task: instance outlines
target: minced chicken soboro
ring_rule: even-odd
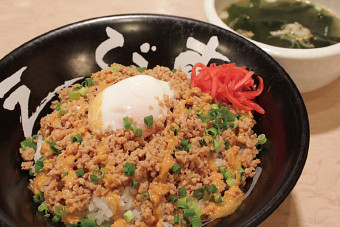
[[[84,225],[95,226],[165,226],[186,225],[199,226],[203,222],[232,214],[243,201],[245,195],[240,188],[245,185],[247,179],[255,175],[255,168],[261,161],[255,157],[259,152],[256,147],[259,139],[252,129],[255,123],[252,113],[237,109],[231,105],[215,104],[210,95],[202,92],[198,87],[190,88],[190,81],[185,73],[160,66],[143,71],[135,66],[128,67],[114,63],[111,68],[94,73],[88,83],[77,84],[59,91],[59,100],[52,103],[53,112],[41,119],[41,127],[36,136],[30,137],[23,141],[20,150],[23,159],[22,168],[30,171],[33,176],[28,187],[34,194],[34,202],[41,203],[38,209],[44,216],[52,218],[52,222],[62,222],[70,226]],[[169,82],[174,94],[172,98],[164,98],[159,102],[166,107],[168,112],[164,118],[156,120],[148,127],[153,127],[153,133],[147,137],[139,136],[129,127],[108,132],[92,131],[89,126],[88,113],[89,107],[97,95],[107,87],[125,79],[140,74],[149,75],[157,79]],[[70,92],[78,91],[82,86],[87,91],[70,102]],[[214,127],[218,122],[225,121],[224,127]],[[134,119],[129,119],[132,125]]]

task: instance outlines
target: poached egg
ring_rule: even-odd
[[[154,120],[154,121],[163,117],[167,114],[167,110],[165,106],[160,104],[163,99],[164,95],[166,95],[170,98],[172,98],[174,93],[170,88],[169,82],[159,80],[147,75],[135,75],[137,76],[130,77],[106,88],[100,93],[96,97],[90,105],[88,118],[89,120],[89,126],[91,130],[106,132],[116,130],[120,128],[124,128],[123,118],[126,117],[132,118],[137,127],[147,131],[144,121],[144,117],[152,115]],[[144,132],[142,136],[146,136]]]

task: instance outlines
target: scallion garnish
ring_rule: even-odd
[[[174,224],[179,224],[179,215],[174,215]]]
[[[33,201],[36,203],[41,203],[45,200],[44,196],[45,195],[41,192],[38,193],[33,196]]]
[[[50,150],[55,154],[60,154],[61,153],[61,149],[60,151],[57,147],[56,149],[56,143],[55,142],[51,142],[50,145]]]
[[[174,74],[175,73],[177,72],[177,68],[176,70],[175,68],[171,70]]]
[[[64,177],[68,175],[68,172],[64,172],[63,175]]]
[[[195,107],[194,110],[197,115],[201,115],[203,113],[203,109],[200,107]]]
[[[222,199],[222,197],[220,193],[216,193],[214,196],[214,200],[216,204],[217,203],[218,204],[223,202]]]
[[[175,136],[177,135],[180,129],[180,127],[175,123],[171,123],[170,126],[170,130],[173,131]]]
[[[179,189],[178,187],[178,192],[181,197],[184,197],[187,193],[187,192],[184,187],[180,187]]]
[[[218,191],[217,187],[213,184],[212,184],[209,186],[208,187],[209,192],[213,194],[217,192]]]
[[[39,173],[43,168],[44,164],[45,159],[46,160],[43,156],[39,158],[35,163],[35,173]]]
[[[97,184],[97,182],[103,179],[104,173],[101,169],[97,170],[96,170],[91,173],[90,177],[91,181],[95,184]]]
[[[84,173],[84,169],[77,169],[79,170],[75,170],[75,173],[77,177],[79,177],[83,175],[84,175],[85,171]]]
[[[33,140],[28,138],[26,139],[25,140],[20,142],[20,144],[23,150],[26,150],[26,147],[29,147],[34,149],[35,151],[37,147],[37,146],[33,141]]]
[[[135,164],[128,162],[126,162],[123,167],[123,173],[127,176],[132,176],[134,174],[135,170]]]
[[[81,143],[83,140],[81,134],[77,134],[71,137],[71,144],[76,143],[74,142],[78,142]]]
[[[129,210],[125,212],[123,216],[124,216],[124,218],[127,222],[131,222],[134,218],[134,214],[133,213],[131,210]]]
[[[177,174],[181,171],[182,167],[177,163],[174,163],[171,169],[172,169],[172,171],[176,174]]]
[[[244,175],[245,171],[242,167],[241,165],[238,169],[238,170],[240,177],[240,181],[242,181],[243,173]]]
[[[85,86],[89,87],[94,85],[94,79],[92,78],[86,78],[85,81]]]
[[[132,189],[136,189],[136,188],[138,184],[137,180],[133,179],[132,182],[132,186],[131,187]]]
[[[61,217],[59,215],[55,215],[52,219],[52,223],[54,223],[55,224],[60,222],[61,221]]]
[[[189,206],[187,202],[187,198],[189,197],[183,197],[179,199],[177,204],[177,208],[184,209],[190,208],[189,207]]]
[[[131,126],[130,122],[129,117],[124,117],[123,120],[124,125],[125,129],[130,129],[131,127]]]
[[[78,90],[80,91],[78,91],[80,95],[85,96],[86,96],[87,93],[89,93],[88,89],[84,87],[80,87],[82,88]]]
[[[94,219],[83,219],[79,221],[81,227],[96,227],[97,225]]]
[[[111,66],[111,71],[114,72],[119,72],[120,70],[120,66],[116,65],[115,66]]]
[[[221,146],[220,142],[215,139],[213,139],[213,143],[214,149],[211,151],[216,152],[218,152],[216,153],[220,152],[221,148]]]
[[[138,72],[144,72],[146,69],[146,67],[137,67]]]
[[[55,210],[55,214],[61,216],[59,217],[63,217],[66,213],[66,207],[62,205],[60,205],[56,207]]]
[[[212,127],[210,128],[206,131],[208,135],[212,136],[213,138],[217,137],[215,136],[218,135],[218,132],[216,128]]]
[[[204,193],[204,189],[203,188],[199,188],[199,189],[194,190],[193,195],[193,197],[199,199],[203,197]]]
[[[191,142],[188,140],[183,139],[182,141],[181,139],[181,144],[182,146],[186,146]]]
[[[192,227],[198,227],[202,226],[202,222],[200,217],[195,217],[197,216],[191,218],[191,223]]]
[[[258,140],[259,142],[258,143],[262,145],[266,143],[267,139],[265,135],[266,134],[261,134],[258,136]]]
[[[136,126],[134,123],[130,125],[130,126],[134,133],[136,137],[140,137],[144,134],[143,133],[142,129],[136,127]]]
[[[227,138],[225,141],[224,139],[225,150],[228,150],[229,148],[229,141]]]
[[[226,183],[231,187],[235,185],[236,183],[233,178],[229,177],[228,179],[227,177]]]
[[[150,197],[149,191],[143,191],[141,195],[141,201],[143,202],[149,199]]]
[[[175,204],[179,203],[178,202],[178,198],[175,196],[174,195],[170,196],[171,203],[172,202]]]
[[[217,110],[219,109],[219,105],[217,104],[211,104],[211,108]]]
[[[80,95],[78,91],[73,91],[69,93],[69,101],[78,100],[80,99]]]
[[[144,122],[147,127],[151,126],[153,123],[153,116],[151,115],[149,116],[148,116],[144,118]]]
[[[193,217],[195,214],[195,210],[193,209],[183,209],[183,217]]]

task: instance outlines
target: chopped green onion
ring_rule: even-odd
[[[186,109],[186,110],[190,115],[191,111],[190,109]]]
[[[45,159],[46,160],[43,156],[39,158],[35,163],[35,173],[39,173],[43,168],[44,164]]]
[[[174,224],[179,224],[179,215],[174,215]]]
[[[203,197],[204,193],[204,189],[202,188],[194,190],[193,195],[194,198],[198,198],[199,199]]]
[[[241,165],[238,169],[238,171],[240,175],[240,181],[242,181],[243,173],[244,175],[245,171],[242,167]]]
[[[135,170],[135,164],[128,162],[126,162],[123,167],[123,173],[127,176],[132,176],[134,174]]]
[[[141,201],[143,202],[149,199],[150,197],[149,191],[143,191],[141,195]]]
[[[66,207],[62,205],[60,205],[56,207],[55,210],[56,215],[60,215],[58,216],[63,217],[66,213]]]
[[[179,195],[182,197],[184,197],[187,193],[184,187],[179,187],[181,188],[178,188]]]
[[[193,217],[195,214],[195,210],[193,209],[183,209],[183,217]]]
[[[33,196],[33,201],[36,203],[41,203],[45,200],[44,195],[42,192],[41,192],[37,193],[37,194]]]
[[[128,210],[128,211],[123,214],[125,215],[123,215],[125,220],[128,222],[130,222],[135,218],[133,212],[130,210]]]
[[[212,109],[217,110],[219,109],[219,105],[217,104],[211,104]]]
[[[203,112],[202,108],[200,107],[195,107],[194,110],[197,115],[201,115]]]
[[[76,91],[72,91],[74,92],[70,92],[69,95],[69,101],[78,100],[80,99],[80,94]]]
[[[192,227],[198,227],[202,226],[202,222],[200,217],[192,217],[191,220]]]
[[[61,107],[62,103],[58,103],[58,105],[57,103],[55,109],[58,111],[62,110],[61,109]]]
[[[153,116],[151,115],[149,116],[148,116],[144,118],[144,122],[147,127],[151,126],[153,123]]]
[[[42,202],[40,206],[39,204],[38,211],[41,212],[45,210],[49,211],[48,210],[48,208],[46,202],[43,202],[43,204]]]
[[[190,225],[190,221],[188,217],[183,217],[185,218],[182,218],[180,222],[182,226],[189,226]]]
[[[85,171],[84,173],[84,169],[79,169],[75,171],[76,176],[79,177],[83,175],[84,175]]]
[[[82,219],[80,222],[80,226],[83,227],[95,227],[97,226],[95,220],[93,219]]]
[[[214,200],[216,204],[217,203],[218,204],[223,202],[222,199],[222,197],[220,193],[216,193],[214,196]]]
[[[78,223],[75,224],[69,223],[68,222],[67,227],[78,227]]]
[[[183,139],[182,141],[181,139],[181,144],[182,146],[186,146],[190,144],[190,140],[187,140]]]
[[[50,145],[50,150],[55,154],[60,154],[61,152],[61,150],[60,150],[55,147],[56,145],[56,143],[55,142],[51,142]]]
[[[213,194],[217,192],[218,191],[217,187],[213,184],[211,184],[208,188],[209,192]]]
[[[123,120],[125,129],[130,129],[131,127],[131,126],[130,122],[129,117],[124,117]]]
[[[179,164],[175,163],[174,163],[171,169],[172,169],[172,171],[176,174],[178,174],[181,170],[182,168]]]
[[[135,124],[131,124],[130,126],[133,131],[135,135],[135,136],[139,137],[143,135],[143,133],[142,129],[138,128],[137,128]]]
[[[146,69],[146,67],[137,67],[138,72],[144,72]]]
[[[177,135],[180,129],[180,127],[175,123],[171,123],[170,126],[170,130],[173,131],[175,136]]]
[[[57,223],[61,221],[61,217],[59,215],[55,215],[52,219],[52,223]]]
[[[220,142],[215,139],[213,139],[213,141],[214,149],[211,151],[216,152],[218,152],[216,153],[220,152],[221,148],[221,146]]]
[[[90,177],[91,181],[95,184],[97,184],[97,182],[103,179],[104,172],[100,169],[98,170],[96,170],[91,173]]]
[[[89,87],[94,85],[94,79],[92,78],[86,78],[85,81],[85,86]]]
[[[138,184],[137,180],[133,179],[132,182],[132,186],[131,187],[132,189],[136,189],[136,188]]]
[[[175,204],[179,203],[178,202],[178,198],[175,196],[174,195],[170,196],[171,203],[172,202]]]
[[[68,112],[66,110],[62,110],[58,111],[58,118],[62,118],[60,117],[64,115]]]
[[[189,208],[189,205],[187,203],[187,197],[183,197],[179,199],[177,204],[177,208],[185,209]]]
[[[64,177],[68,175],[68,172],[64,172],[63,175]]]
[[[88,89],[84,87],[80,87],[82,88],[78,90],[80,91],[78,91],[80,95],[85,96],[86,96],[87,93],[89,93]]]
[[[37,147],[37,146],[33,141],[33,140],[28,138],[28,139],[23,140],[25,141],[20,142],[20,144],[23,150],[26,150],[26,147],[29,147],[34,149],[35,151]]]
[[[257,143],[262,145],[266,143],[267,139],[265,135],[266,134],[261,134],[258,136],[258,140],[259,142]]]
[[[114,66],[112,66],[111,69],[112,72],[119,72],[120,70],[120,66],[116,65]]]
[[[212,127],[207,130],[207,134],[213,137],[213,138],[217,136],[215,135],[218,135],[218,132],[216,128]]]
[[[235,185],[236,183],[233,178],[230,177],[226,179],[227,184],[231,187]]]
[[[34,176],[34,173],[32,168],[30,168],[28,172],[30,176]]]
[[[74,142],[78,142],[81,143],[83,140],[81,134],[77,134],[71,137],[71,144],[76,143]]]
[[[229,141],[227,138],[225,141],[224,139],[225,150],[228,150],[229,148]]]
[[[176,70],[175,68],[171,70],[174,74],[175,73],[177,72],[177,68]]]
[[[78,91],[84,86],[79,85],[81,86],[77,86],[73,88],[73,91]]]

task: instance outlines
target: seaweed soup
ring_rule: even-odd
[[[270,45],[287,48],[318,48],[332,45],[340,42],[340,19],[327,9],[318,4],[307,1],[291,0],[240,0],[224,9],[219,15],[222,20],[232,29],[245,37]]]

